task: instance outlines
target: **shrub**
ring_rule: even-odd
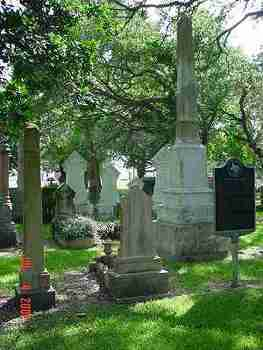
[[[70,240],[79,240],[83,239],[94,238],[93,226],[91,220],[88,219],[83,217],[77,216],[76,217],[65,219],[56,220],[53,224],[54,240],[59,240],[57,239],[69,241]]]

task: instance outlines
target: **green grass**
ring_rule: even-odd
[[[211,283],[217,284],[230,282],[232,278],[232,261],[215,261],[217,262],[189,263],[183,263],[167,262],[166,265],[171,275],[170,284],[173,289],[180,288],[189,292],[200,292],[207,291]],[[252,260],[240,260],[240,276],[242,280],[256,281],[261,280],[263,281],[263,260],[250,259]]]
[[[193,263],[166,262],[166,266],[171,274],[170,283],[172,288],[179,287],[192,292],[202,292],[207,290],[210,282],[218,283],[222,283],[231,281],[232,275],[232,262],[229,260],[220,261]],[[263,280],[263,260],[257,259],[253,259],[249,260],[240,260],[240,277],[244,280]],[[241,237],[240,242],[240,248],[243,249],[256,246],[263,246],[263,225],[257,225],[257,229],[254,233]]]
[[[263,215],[263,210],[261,209],[259,210],[257,210],[256,215],[258,217],[262,217]]]
[[[170,299],[140,303],[134,305],[88,306],[79,313],[65,312],[37,315],[22,328],[7,332],[3,332],[0,337],[0,349],[29,350],[86,350],[90,349],[95,350],[198,350],[263,350],[263,323],[262,319],[263,309],[263,297],[261,291],[249,289],[232,292],[218,293],[207,295],[186,295]]]
[[[256,246],[262,246],[263,248],[263,225],[261,224],[257,224],[257,228],[255,232],[247,235],[242,236],[240,240],[240,248],[244,249],[249,247]]]
[[[87,266],[96,257],[97,253],[96,249],[73,250],[65,249],[60,249],[58,246],[53,248],[45,248],[45,266],[51,275],[51,279],[60,279],[62,276],[64,271],[75,270],[79,270],[82,268]],[[12,295],[14,289],[18,284],[18,274],[20,267],[20,257],[16,256],[11,257],[0,257],[0,296]],[[49,241],[52,239],[51,225],[42,225],[41,231],[43,239]],[[22,232],[24,226],[19,224],[15,226],[19,232]]]
[[[232,275],[232,265],[230,260],[200,263],[178,263],[166,262],[170,272],[170,285],[176,291],[181,290],[185,294],[173,298],[147,302],[134,305],[88,305],[74,312],[68,311],[36,315],[21,328],[16,328],[11,331],[0,333],[0,350],[83,350],[180,350],[263,350],[263,294],[262,289],[242,289],[211,292],[208,288],[211,282],[216,283],[230,282]],[[68,250],[51,248],[46,251],[46,265],[53,278],[58,278],[67,270],[78,270],[93,260],[97,250]],[[0,285],[4,284],[7,292],[17,283],[18,257],[0,258]],[[241,280],[263,280],[263,259],[240,260]],[[241,247],[246,248],[263,245],[263,225],[258,225],[256,233],[241,237]]]
[[[50,273],[52,279],[60,279],[64,271],[73,270],[79,270],[82,268],[87,266],[96,256],[96,249],[72,250],[56,248],[48,248],[45,252],[45,265],[47,269]],[[18,275],[20,259],[19,257],[0,257],[0,295],[12,295],[14,289],[18,283]]]

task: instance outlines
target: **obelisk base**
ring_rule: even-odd
[[[229,240],[218,236],[213,233],[214,225],[210,223],[188,224],[181,225],[172,223],[168,223],[157,221],[153,221],[154,226],[156,250],[159,255],[170,260],[181,261],[207,261],[224,259],[228,255],[229,245]]]
[[[109,270],[104,277],[104,284],[109,294],[118,301],[126,301],[151,299],[166,296],[169,290],[168,277],[168,271],[164,270],[161,265],[160,258],[156,257],[150,257],[136,256],[138,257],[117,258],[113,270]]]
[[[227,239],[214,235],[214,191],[209,187],[206,168],[206,150],[204,146],[200,144],[189,143],[177,141],[171,148],[169,152],[169,169],[165,185],[158,196],[159,203],[156,207],[157,215],[157,221],[154,222],[155,250],[159,256],[173,258],[177,260],[187,261],[200,261],[221,259],[227,256],[229,243]]]

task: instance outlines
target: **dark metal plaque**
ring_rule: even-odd
[[[237,236],[255,231],[255,224],[256,220],[255,209],[255,171],[254,167],[246,167],[238,159],[229,159],[223,167],[215,168],[215,230],[217,234],[219,234],[230,237]]]

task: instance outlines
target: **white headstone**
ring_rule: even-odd
[[[83,215],[87,215],[89,211],[88,193],[85,184],[85,173],[87,169],[87,162],[77,151],[73,151],[68,158],[64,161],[63,166],[64,170],[66,173],[66,183],[74,190],[76,194],[74,198],[74,202],[77,212]]]
[[[114,166],[111,162],[107,162],[103,164],[102,169],[101,179],[102,183],[102,189],[100,198],[99,205],[98,204],[100,214],[105,215],[112,215],[113,213],[113,208],[119,200],[119,196],[117,190],[117,182],[120,172]]]
[[[152,160],[153,166],[155,167],[156,171],[156,175],[153,198],[153,208],[158,211],[159,208],[162,204],[164,200],[162,191],[168,187],[169,187],[170,182],[170,178],[174,175],[170,172],[172,171],[171,163],[173,155],[173,151],[170,146],[164,146],[154,157]]]

